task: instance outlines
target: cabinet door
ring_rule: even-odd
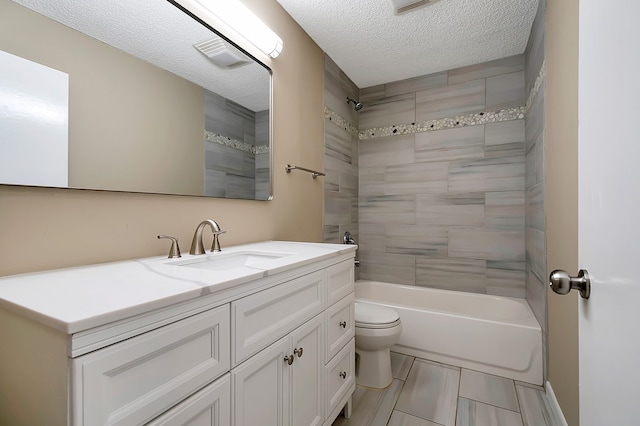
[[[231,399],[230,390],[230,374],[227,374],[211,384],[202,389],[161,416],[148,423],[148,426],[164,426],[177,425],[200,426],[227,426],[231,424],[231,420],[230,403]]]
[[[318,315],[291,333],[291,346],[295,355],[294,362],[291,367],[291,426],[302,426],[321,425],[324,417],[324,367],[323,362],[325,337],[323,315]]]
[[[289,424],[290,372],[290,367],[285,360],[286,356],[291,356],[289,338],[288,336],[281,339],[249,359],[231,371],[232,378],[233,408],[233,424],[237,426],[281,426]]]
[[[229,305],[224,306],[201,313],[136,337],[80,357],[73,360],[72,375],[74,425],[134,425],[148,422],[228,371],[230,366],[230,342]]]

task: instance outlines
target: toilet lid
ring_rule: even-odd
[[[378,305],[360,302],[355,302],[355,320],[356,324],[390,324],[398,321],[400,318],[398,313],[392,309]]]

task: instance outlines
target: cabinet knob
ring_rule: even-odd
[[[338,324],[343,328],[346,328],[347,323],[345,322],[347,321],[342,321]]]
[[[346,379],[347,373],[343,371],[344,372],[340,372],[339,375],[342,379]]]
[[[292,353],[292,355],[284,357],[284,361],[289,365],[292,365],[294,361],[294,356]]]
[[[301,346],[298,350],[298,348],[294,349],[293,353],[299,357],[299,358],[302,357],[303,352],[303,348]]]

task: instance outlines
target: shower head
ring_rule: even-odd
[[[363,103],[354,99],[347,97],[347,103],[353,103],[355,111],[360,111],[363,107]]]

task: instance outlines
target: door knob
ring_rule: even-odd
[[[549,280],[549,284],[554,292],[561,295],[566,295],[573,289],[579,290],[581,297],[588,299],[590,296],[590,278],[587,270],[581,269],[577,277],[571,277],[565,270],[554,270],[550,275]]]

